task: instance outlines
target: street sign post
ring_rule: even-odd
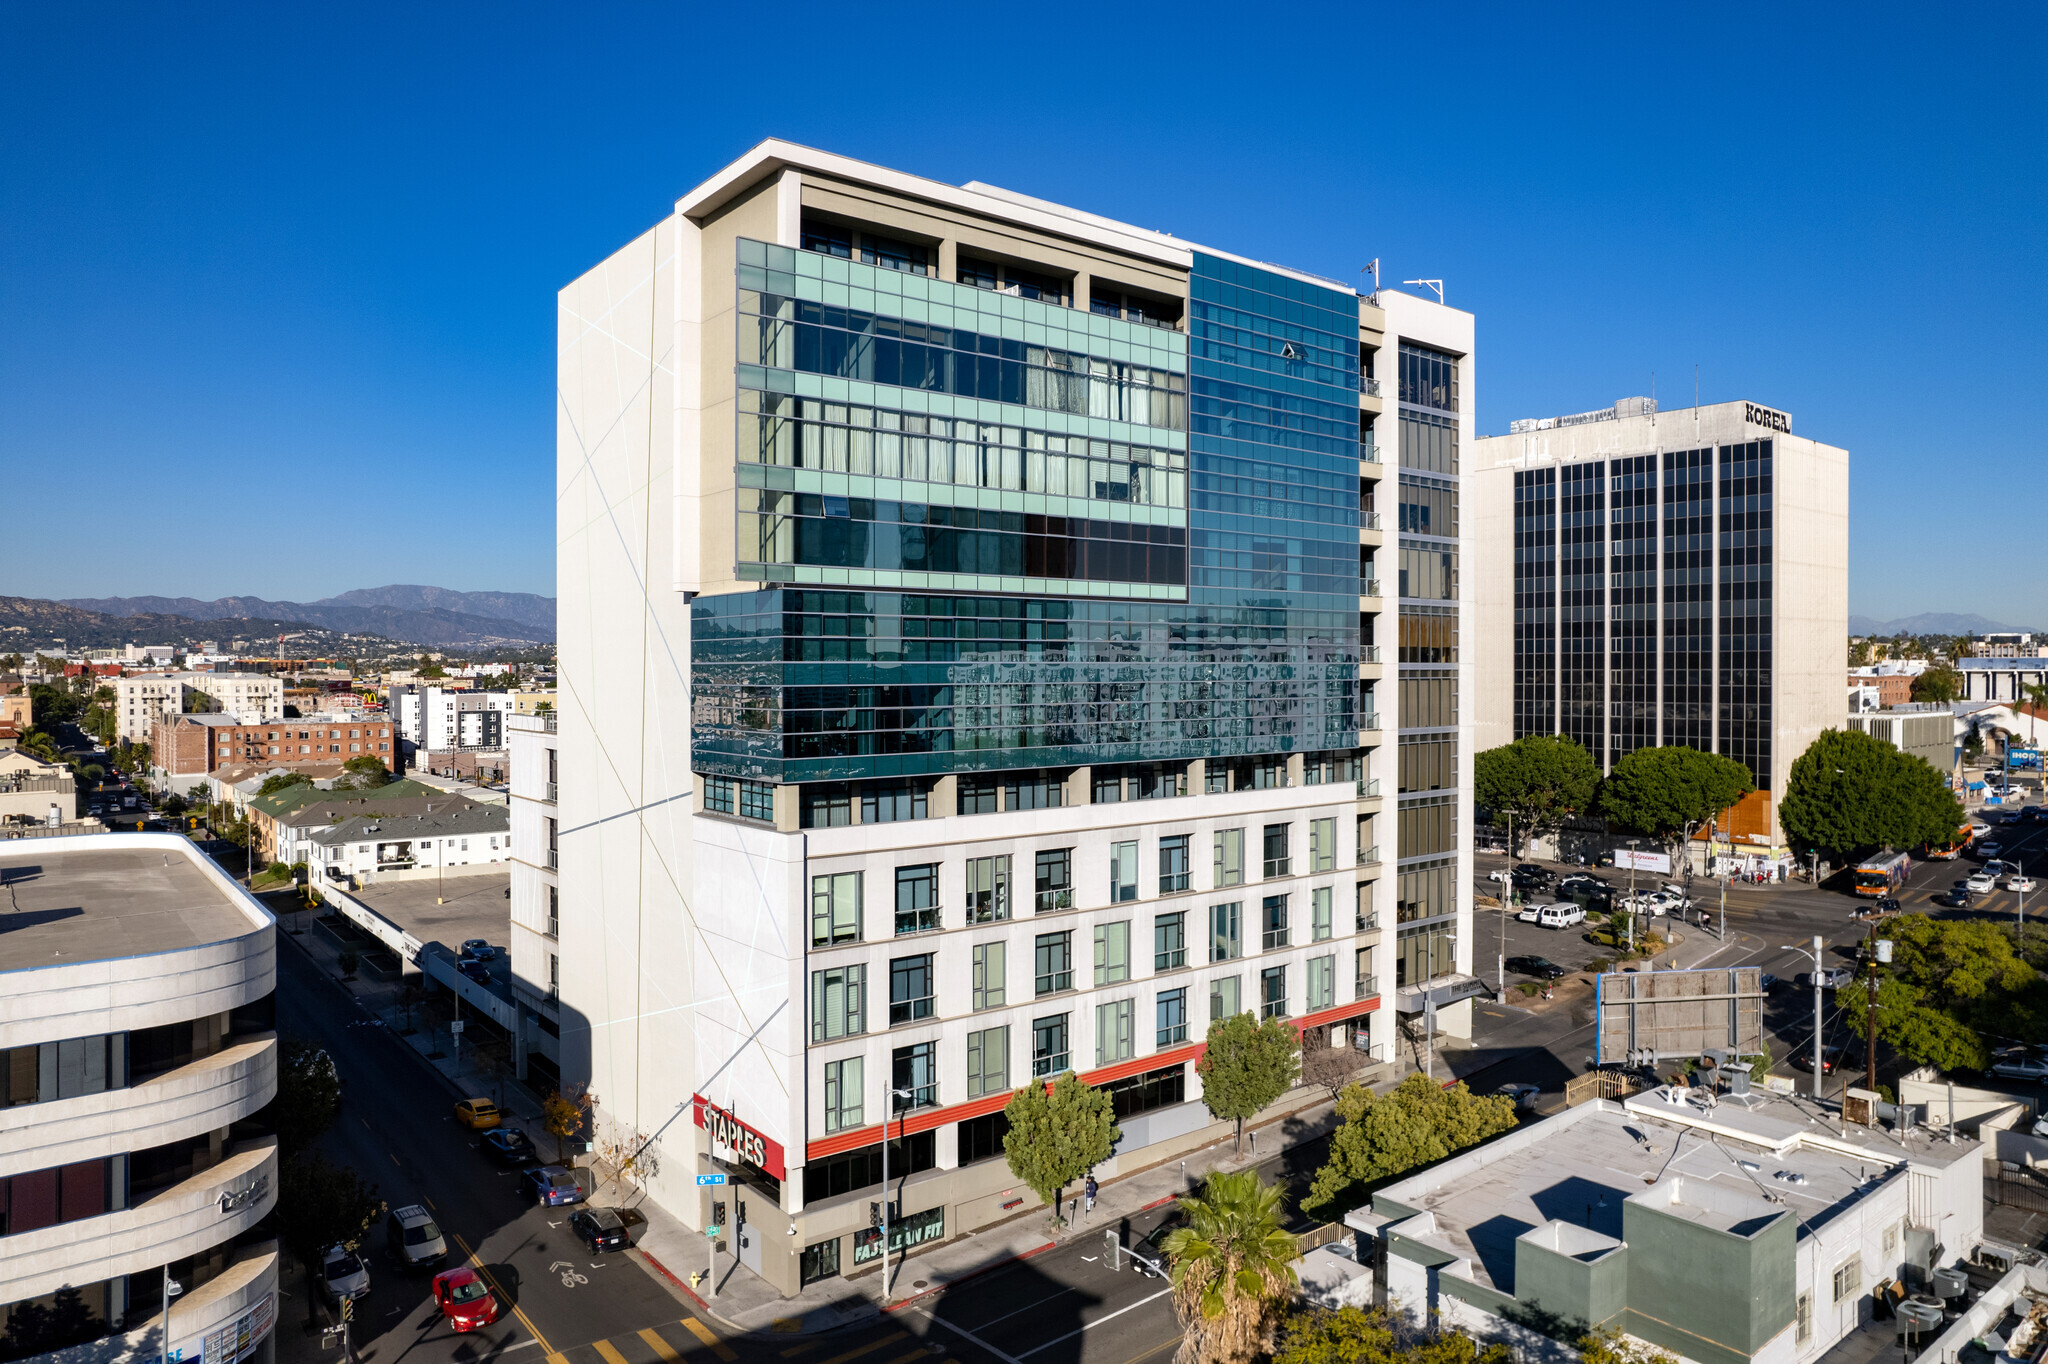
[[[721,1186],[727,1183],[727,1175],[723,1173],[712,1173],[710,1174],[698,1174],[695,1178],[698,1186]]]

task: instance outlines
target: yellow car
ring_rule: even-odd
[[[503,1117],[498,1106],[488,1098],[473,1098],[457,1102],[454,1111],[456,1119],[472,1130],[481,1130],[498,1127]]]

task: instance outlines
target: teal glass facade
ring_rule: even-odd
[[[694,765],[703,773],[802,782],[1355,749],[1358,724],[1357,300],[1353,293],[1198,254],[1192,271],[1187,333],[747,241],[739,250],[739,573],[763,588],[693,602]]]

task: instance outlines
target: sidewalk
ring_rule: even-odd
[[[1093,1214],[1081,1213],[1079,1184],[1067,1188],[1070,1223],[1057,1234],[1048,1228],[1049,1213],[1044,1207],[906,1256],[891,1255],[892,1301],[883,1307],[879,1261],[846,1275],[810,1285],[790,1299],[744,1268],[728,1250],[729,1235],[720,1237],[715,1298],[706,1282],[692,1290],[689,1277],[707,1268],[706,1238],[648,1202],[639,1209],[650,1219],[637,1247],[647,1260],[731,1332],[768,1335],[811,1334],[865,1323],[1017,1260],[1041,1254],[1077,1240],[1098,1243],[1124,1220],[1166,1204],[1216,1170],[1238,1170],[1276,1160],[1290,1143],[1312,1140],[1337,1126],[1332,1101],[1298,1092],[1296,1106],[1247,1126],[1245,1153],[1234,1155],[1228,1138],[1160,1165],[1101,1184]]]

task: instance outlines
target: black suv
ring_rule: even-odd
[[[1534,976],[1547,980],[1558,980],[1568,973],[1564,968],[1539,955],[1526,955],[1506,959],[1505,966],[1514,973]]]

